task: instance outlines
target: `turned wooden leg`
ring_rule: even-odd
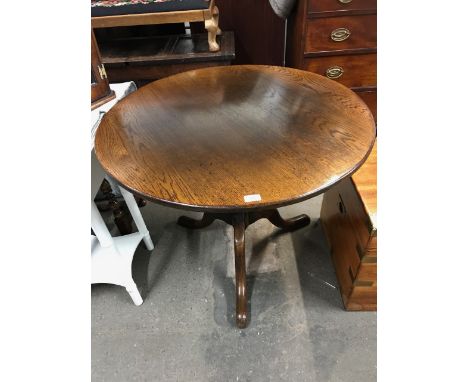
[[[283,219],[276,208],[275,210],[270,210],[265,213],[265,217],[274,225],[284,230],[289,231],[295,230],[306,226],[310,223],[310,219],[306,214],[302,214],[290,219]]]
[[[234,239],[235,261],[236,287],[236,323],[239,328],[245,328],[247,325],[247,308],[246,285],[246,275],[245,252],[245,219],[243,214],[238,214],[233,217]]]
[[[218,15],[215,15],[215,9],[217,10],[216,6],[213,10],[212,18],[205,20],[205,29],[207,30],[208,34],[208,39],[209,49],[212,53],[213,52],[219,51],[220,47],[216,41],[216,37],[218,30]]]
[[[214,216],[210,214],[204,213],[203,217],[199,220],[184,216],[179,217],[178,221],[177,223],[182,226],[188,228],[193,229],[197,229],[204,228],[211,224],[215,219],[215,217]]]
[[[219,27],[219,11],[217,6],[214,6],[213,11],[213,18],[215,22],[217,27],[217,31],[216,33],[217,35],[221,35],[222,32],[220,28]]]

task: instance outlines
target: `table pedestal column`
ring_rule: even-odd
[[[236,278],[236,323],[239,328],[245,328],[247,325],[247,309],[246,276],[245,251],[245,231],[248,226],[260,219],[265,218],[269,220],[274,225],[286,231],[292,231],[306,226],[310,223],[310,219],[307,215],[302,214],[290,219],[283,219],[277,209],[254,211],[239,213],[204,213],[203,217],[199,220],[193,219],[182,215],[178,220],[178,224],[191,229],[197,229],[206,227],[217,219],[221,220],[234,227],[235,272]]]

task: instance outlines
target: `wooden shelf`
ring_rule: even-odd
[[[121,82],[133,81],[140,87],[150,82],[175,74],[189,70],[213,66],[223,66],[230,65],[235,58],[234,37],[233,32],[227,31],[216,37],[221,49],[216,52],[209,52],[207,33],[188,35],[183,34],[177,35],[134,37],[128,37],[105,40],[99,42],[102,60],[105,65],[109,80],[114,83]]]
[[[230,61],[235,58],[234,45],[234,37],[233,32],[228,31],[217,37],[221,49],[216,52],[210,52],[208,46],[207,33],[188,35],[156,36],[121,38],[102,42],[99,47],[104,65],[105,64],[140,63],[153,64],[173,64],[216,61]]]

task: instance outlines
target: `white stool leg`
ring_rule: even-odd
[[[113,240],[97,207],[93,201],[91,201],[91,226],[99,242],[102,247],[109,247],[113,245]]]
[[[142,298],[138,290],[136,285],[133,280],[126,286],[126,289],[132,299],[134,303],[134,304],[138,306],[142,304],[143,302]]]
[[[144,235],[143,240],[148,250],[153,250],[154,246],[140,211],[133,195],[125,189],[123,187],[119,187],[122,195],[128,207],[132,217],[136,225],[139,232]]]

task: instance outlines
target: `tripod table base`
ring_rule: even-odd
[[[193,219],[182,215],[178,220],[178,224],[187,228],[194,229],[204,228],[211,224],[214,220],[219,219],[234,227],[235,276],[236,274],[236,323],[239,328],[246,328],[248,319],[247,310],[246,275],[245,252],[245,231],[248,226],[260,219],[265,218],[269,220],[274,225],[286,231],[292,231],[306,226],[310,223],[310,219],[307,215],[302,214],[290,219],[283,219],[277,209],[236,213],[204,213],[203,217],[199,220]]]

